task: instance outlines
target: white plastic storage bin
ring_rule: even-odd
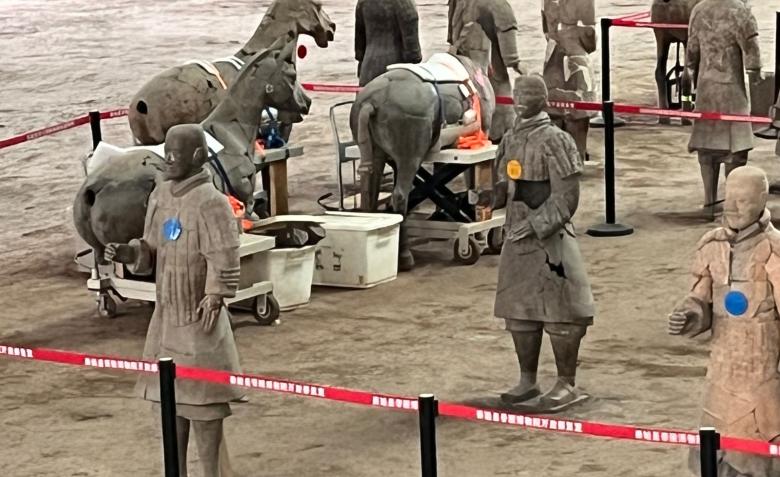
[[[299,248],[278,248],[270,250],[258,255],[255,265],[258,279],[265,281],[273,282],[273,294],[279,304],[281,311],[288,311],[308,304],[310,300],[315,261],[315,246],[311,245]]]
[[[396,278],[397,272],[399,237],[399,228],[403,217],[395,214],[337,212],[327,212],[317,218],[326,232],[325,238],[317,244],[314,280],[315,285],[352,288],[370,288]]]

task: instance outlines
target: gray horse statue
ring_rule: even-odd
[[[663,29],[655,28],[654,32],[657,46],[657,63],[655,74],[658,96],[658,106],[662,109],[669,109],[670,105],[667,93],[669,86],[667,76],[667,64],[672,43],[679,42],[686,48],[688,39],[688,29]],[[651,8],[651,21],[656,23],[677,24],[689,24],[692,9],[703,0],[653,0]],[[692,82],[689,74],[682,74],[682,91],[692,91]],[[658,121],[662,124],[670,124],[670,117],[661,117]],[[692,110],[692,105],[684,104],[685,110]],[[685,125],[691,121],[683,121]],[[682,61],[683,69],[685,63]]]
[[[477,24],[471,22],[465,30],[461,40],[472,45],[455,44],[452,51],[470,51],[475,59],[449,53],[434,54],[428,62],[417,65],[405,64],[391,65],[386,72],[368,83],[357,96],[351,112],[350,125],[353,137],[360,150],[360,164],[361,210],[376,212],[384,167],[387,162],[393,168],[395,181],[391,201],[393,211],[406,217],[408,200],[415,176],[427,154],[453,145],[459,137],[480,131],[487,133],[490,129],[492,116],[495,109],[495,94],[487,76],[490,43],[483,31]],[[409,247],[406,230],[402,224],[399,248],[399,270],[410,270],[415,264]],[[480,50],[486,54],[477,55]]]
[[[131,131],[137,144],[154,145],[162,143],[168,129],[175,124],[198,123],[203,121],[226,96],[228,88],[235,80],[246,61],[256,53],[269,47],[280,38],[290,37],[297,41],[299,35],[304,34],[312,36],[319,47],[325,48],[334,37],[335,25],[323,9],[320,0],[274,0],[252,37],[234,56],[213,62],[195,61],[170,68],[157,75],[144,85],[131,101],[128,114]],[[282,124],[281,133],[284,138],[288,139],[292,124],[302,121],[302,115],[296,111],[281,111],[278,118]],[[310,102],[303,90],[297,89],[299,93]]]
[[[249,58],[229,89],[226,97],[201,124],[207,134],[211,159],[206,166],[213,176],[215,186],[224,193],[233,196],[245,205],[248,211],[252,210],[255,177],[257,170],[253,161],[258,124],[263,110],[266,106],[308,114],[308,105],[296,91],[298,87],[293,59],[296,42],[281,40],[269,49],[260,52]],[[125,243],[143,233],[147,199],[154,188],[163,164],[163,146],[119,148],[101,142],[88,161],[86,178],[75,198],[73,211],[76,231],[96,252],[96,257],[103,257],[104,246],[109,243]]]

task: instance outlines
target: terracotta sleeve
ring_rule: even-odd
[[[240,272],[239,243],[239,232],[237,222],[233,215],[226,197],[222,196],[202,204],[199,228],[201,245],[200,249],[207,263],[207,272],[205,294],[210,295],[215,295],[227,298],[234,297],[238,288]]]
[[[520,62],[520,56],[517,41],[517,37],[518,25],[512,8],[507,1],[498,2],[493,13],[498,41],[499,50],[504,63],[507,67],[512,67]]]
[[[401,36],[403,47],[403,61],[409,63],[419,63],[422,61],[421,48],[419,40],[419,19],[415,3],[411,0],[399,0],[399,4],[396,13],[396,18]]]
[[[506,207],[508,196],[508,180],[506,168],[507,166],[507,161],[505,155],[504,141],[501,141],[498,147],[496,156],[497,160],[496,178],[496,182],[494,186],[494,194],[493,209],[499,209]]]
[[[362,62],[365,56],[366,42],[366,37],[365,26],[362,13],[363,3],[361,0],[356,6],[355,17],[355,33],[354,42],[355,58],[358,62]]]
[[[740,40],[740,46],[743,52],[744,66],[746,70],[760,70],[762,66],[760,51],[758,27],[755,17],[748,11],[745,18],[741,23],[743,26],[743,31]]]
[[[697,251],[691,271],[692,279],[689,293],[673,311],[686,314],[689,320],[683,332],[685,336],[694,337],[709,330],[712,324],[712,289],[713,281],[707,264],[706,247]]]

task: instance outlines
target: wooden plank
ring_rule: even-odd
[[[270,193],[271,215],[285,215],[289,213],[287,176],[287,161],[277,161],[269,164],[270,180]]]

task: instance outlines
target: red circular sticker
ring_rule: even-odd
[[[300,59],[302,59],[306,57],[307,55],[307,49],[305,45],[299,45],[297,50],[297,54]]]

